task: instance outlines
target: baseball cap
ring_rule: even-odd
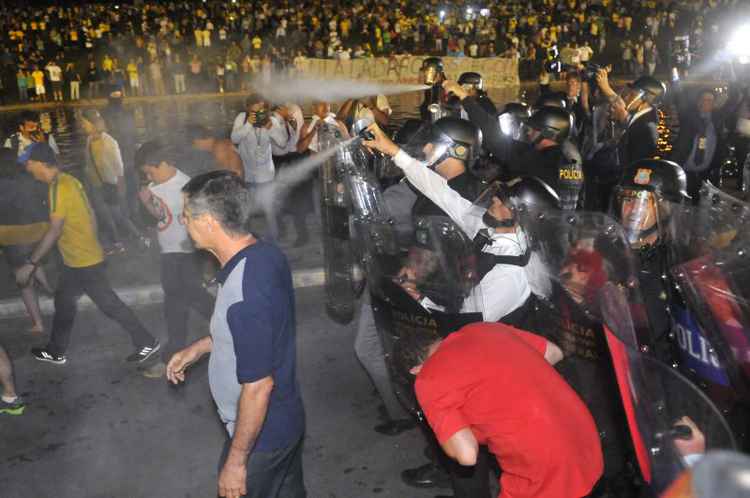
[[[57,157],[53,149],[46,142],[35,142],[26,148],[22,154],[18,158],[18,163],[23,164],[30,160],[37,161],[52,165],[57,165],[58,163]]]

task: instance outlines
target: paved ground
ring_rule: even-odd
[[[22,332],[22,320],[0,322],[0,339],[9,349],[16,366],[19,388],[30,402],[25,415],[18,417],[0,416],[0,497],[5,498],[182,498],[215,496],[216,465],[223,434],[207,386],[206,361],[189,371],[189,384],[179,388],[169,387],[165,381],[144,379],[122,361],[131,348],[126,335],[96,311],[78,315],[67,366],[42,364],[29,357],[28,348],[45,340]],[[352,351],[354,326],[341,326],[329,321],[322,310],[323,292],[319,287],[297,290],[299,371],[307,413],[308,429],[304,452],[306,482],[310,497],[432,497],[436,492],[411,489],[402,484],[397,474],[403,468],[422,463],[422,438],[415,430],[390,439],[371,430],[377,423],[378,399]],[[138,310],[149,327],[163,336],[163,322],[158,306]],[[191,324],[193,338],[205,332],[205,323],[197,317]]]

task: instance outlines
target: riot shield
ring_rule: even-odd
[[[674,214],[672,223],[671,264],[670,272],[678,294],[671,304],[671,314],[674,320],[673,334],[681,371],[697,383],[712,400],[722,409],[743,448],[750,449],[750,352],[747,335],[750,325],[747,312],[747,292],[741,288],[747,285],[748,264],[743,255],[748,243],[748,229],[750,225],[750,206],[728,195],[707,182],[703,185],[700,203],[695,206],[679,206]]]
[[[748,245],[737,241],[731,247],[709,253],[675,266],[672,271],[687,307],[695,318],[694,329],[684,331],[676,337],[682,349],[687,350],[693,361],[689,364],[703,381],[702,386],[727,415],[737,436],[746,451],[750,446],[750,297],[750,261],[744,248]],[[717,372],[723,375],[716,379]]]
[[[535,257],[530,260],[530,265],[535,264],[534,273],[545,278],[550,291],[548,296],[537,295],[537,311],[528,328],[559,346],[565,358],[554,366],[587,406],[597,426],[604,459],[604,473],[600,486],[611,496],[630,495],[636,479],[631,470],[630,435],[627,429],[627,421],[607,340],[599,297],[602,289],[609,285],[630,290],[638,296],[635,260],[623,230],[612,218],[600,213],[550,211],[527,209],[521,213],[522,224],[528,235],[529,243]]]
[[[680,472],[702,456],[706,451],[714,449],[734,449],[736,445],[733,435],[726,421],[716,407],[701,390],[671,367],[638,350],[639,343],[633,313],[633,304],[630,289],[607,282],[599,291],[596,300],[602,315],[607,342],[610,350],[625,413],[639,467],[644,480],[655,494],[660,494],[677,478]]]
[[[346,324],[353,320],[355,309],[355,294],[356,282],[363,280],[356,272],[354,265],[354,258],[349,242],[349,198],[347,194],[342,162],[350,157],[345,155],[345,148],[342,144],[344,140],[340,130],[334,126],[324,125],[318,130],[321,152],[333,148],[338,148],[337,152],[326,159],[319,167],[321,190],[320,200],[321,204],[322,232],[325,275],[326,311],[330,318],[339,323]]]
[[[466,236],[448,217],[430,216],[415,220],[413,237],[397,237],[393,224],[374,222],[360,223],[365,244],[365,256],[375,322],[382,341],[396,394],[408,409],[418,413],[418,407],[413,390],[414,377],[409,373],[410,368],[405,359],[409,353],[404,348],[411,335],[438,339],[470,322],[482,321],[472,243]]]

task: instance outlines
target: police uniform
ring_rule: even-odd
[[[578,197],[583,185],[583,171],[579,162],[575,162],[572,158],[567,157],[562,145],[554,145],[540,150],[529,144],[513,140],[503,134],[496,119],[485,111],[475,97],[467,97],[461,102],[472,122],[478,125],[482,131],[486,149],[502,162],[506,167],[506,173],[510,178],[521,175],[538,177],[553,188],[560,197],[561,209],[575,209],[578,203]]]

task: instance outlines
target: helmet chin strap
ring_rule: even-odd
[[[515,215],[511,216],[511,218],[503,220],[499,220],[494,217],[487,210],[483,215],[482,219],[485,225],[491,228],[511,228],[516,225]]]
[[[632,232],[632,236],[628,237],[631,243],[643,240],[658,232],[658,227],[656,223],[653,226],[647,229],[636,232]],[[644,244],[643,247],[652,245],[654,244]]]

